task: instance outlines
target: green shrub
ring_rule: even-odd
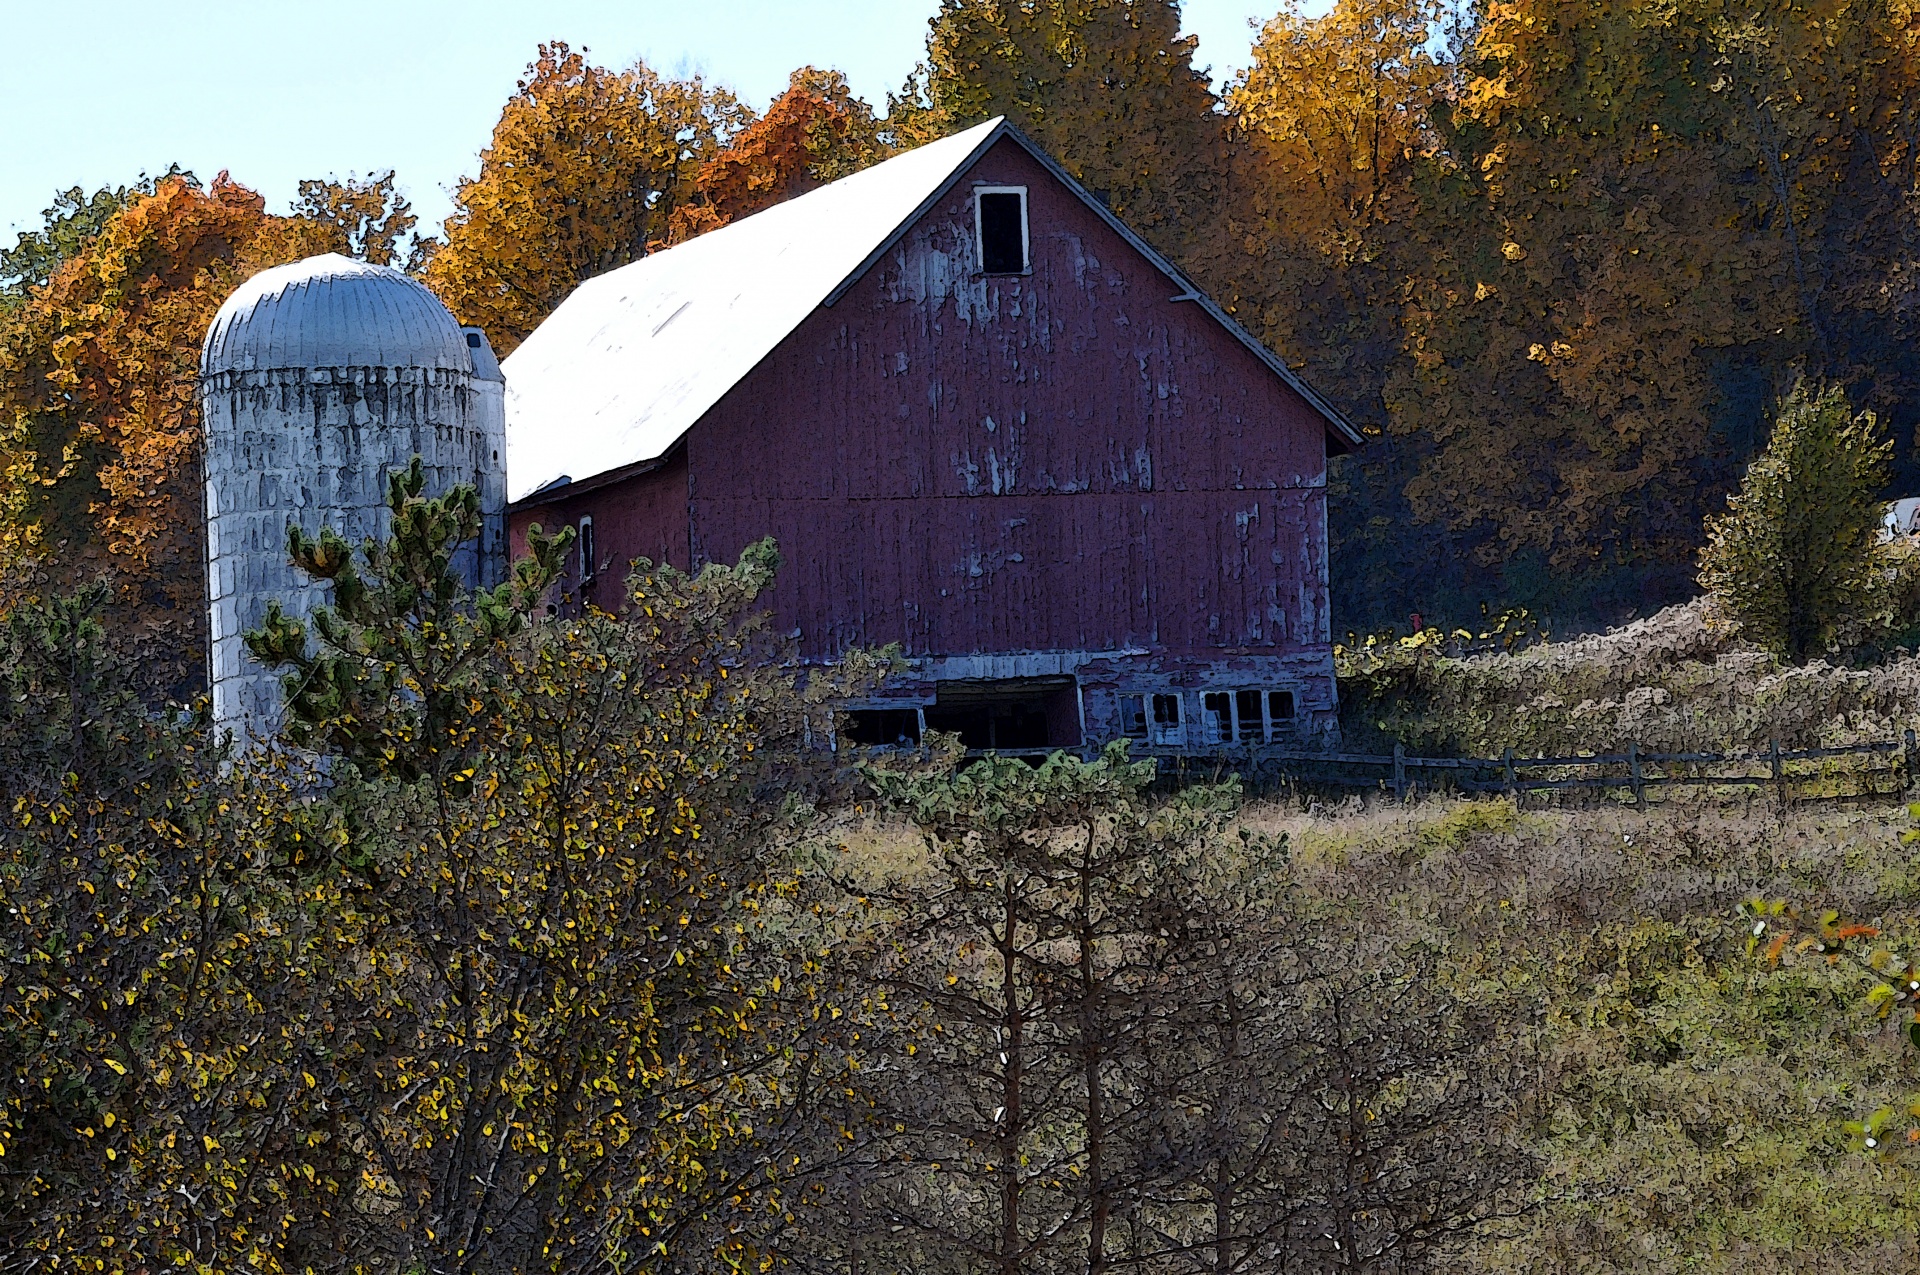
[[[1851,631],[1872,625],[1885,602],[1886,571],[1880,537],[1882,513],[1879,496],[1888,479],[1891,449],[1870,412],[1855,416],[1838,387],[1814,392],[1802,381],[1783,404],[1765,453],[1751,465],[1725,516],[1709,519],[1700,580],[1715,604],[1751,643],[1795,664],[1840,646]]]

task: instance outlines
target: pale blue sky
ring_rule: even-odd
[[[283,209],[300,178],[394,169],[426,227],[449,211],[448,188],[472,168],[505,99],[540,40],[558,38],[591,48],[595,61],[622,66],[641,56],[664,71],[698,70],[762,108],[796,66],[810,63],[843,69],[855,90],[880,107],[919,59],[936,0],[469,0],[459,3],[391,0],[355,5],[286,0],[0,0],[0,24],[10,46],[0,60],[0,242],[10,246],[17,231],[35,225],[55,190],[122,183],[176,161],[209,179],[223,167]],[[1253,37],[1250,21],[1273,16],[1282,0],[1186,0],[1184,20],[1218,79],[1245,65]]]

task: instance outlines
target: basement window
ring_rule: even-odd
[[[1185,735],[1181,696],[1177,693],[1161,693],[1150,696],[1152,719],[1150,729],[1150,743],[1166,746],[1179,746],[1184,744]]]
[[[1285,742],[1295,731],[1297,710],[1294,691],[1289,690],[1238,689],[1240,690],[1207,692],[1202,699],[1204,742],[1210,744],[1237,744],[1245,746]]]
[[[1237,740],[1243,744],[1256,744],[1264,742],[1266,737],[1262,712],[1262,694],[1256,690],[1242,690],[1235,693],[1235,711]]]
[[[1122,733],[1125,738],[1144,741],[1149,738],[1147,711],[1147,696],[1134,694],[1119,696]]]
[[[982,187],[975,190],[976,229],[982,273],[990,275],[1014,275],[1027,273],[1030,268],[1030,242],[1027,209],[1027,192],[1025,187]]]
[[[855,710],[848,712],[846,717],[845,736],[852,744],[874,747],[917,747],[921,737],[921,717],[919,708]]]
[[[1229,744],[1234,740],[1233,721],[1233,695],[1228,692],[1209,692],[1203,695],[1203,725],[1206,743]]]

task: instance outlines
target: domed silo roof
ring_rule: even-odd
[[[399,271],[332,253],[261,271],[239,287],[220,308],[204,342],[201,363],[203,378],[230,371],[312,368],[399,367],[474,371],[465,336],[451,313],[423,284]]]

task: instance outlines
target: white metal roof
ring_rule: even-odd
[[[1041,149],[998,117],[581,284],[501,365],[506,378],[507,468],[510,501],[656,460],[822,304],[831,305],[1000,136],[1012,137],[1145,256],[1186,288],[1186,299],[1196,302],[1327,418],[1330,432],[1350,446],[1361,437],[1332,407],[1083,189]]]
[[[447,309],[423,284],[399,271],[330,253],[258,272],[241,285],[221,307],[203,341],[201,375],[240,370],[352,367],[412,367],[472,371],[473,365],[461,328]]]
[[[958,169],[1000,122],[996,120],[927,145],[582,284],[505,361],[509,497],[515,501],[564,479],[580,480],[659,457],[806,318]]]

